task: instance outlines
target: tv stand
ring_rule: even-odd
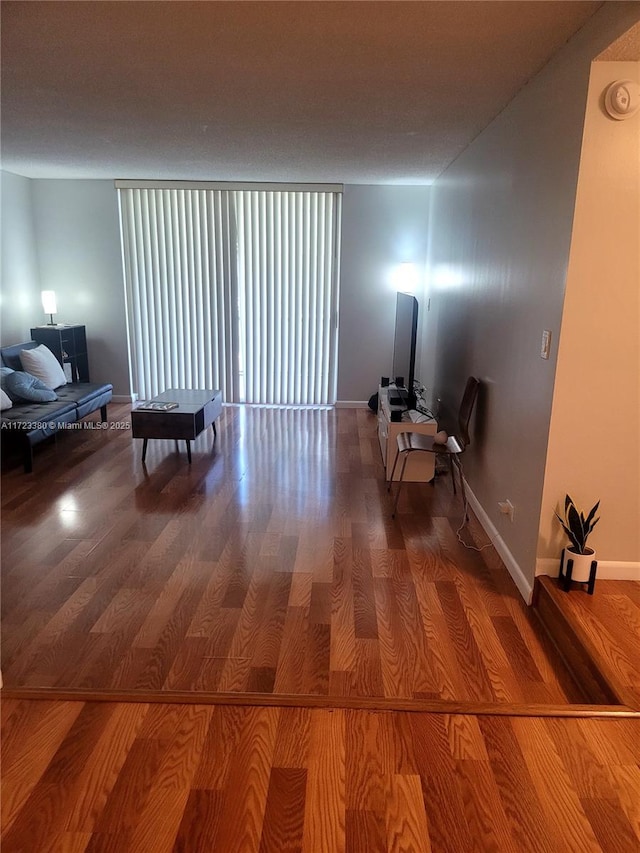
[[[435,435],[437,431],[437,422],[432,419],[416,422],[412,421],[410,413],[405,403],[398,405],[391,403],[396,390],[394,386],[380,386],[378,390],[378,435],[385,471],[386,481],[390,478],[397,450],[397,435],[402,432],[416,432],[428,435]],[[404,481],[423,482],[431,481],[435,474],[435,455],[426,453],[416,453],[409,456],[405,470]],[[393,480],[399,479],[399,465]]]

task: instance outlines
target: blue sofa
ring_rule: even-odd
[[[17,444],[21,450],[25,473],[30,473],[33,468],[33,449],[35,445],[52,435],[67,425],[80,420],[100,408],[102,422],[107,421],[107,404],[112,400],[113,385],[84,382],[73,382],[56,389],[57,401],[47,403],[15,402],[11,408],[2,411],[0,424],[2,443]],[[19,371],[23,370],[20,358],[20,352],[25,349],[35,348],[39,345],[33,341],[0,348],[0,358],[3,366]]]

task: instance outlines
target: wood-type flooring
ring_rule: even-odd
[[[574,684],[492,548],[480,554],[461,547],[455,535],[461,519],[460,499],[452,494],[449,478],[405,485],[394,521],[384,478],[374,415],[367,410],[326,410],[224,407],[215,443],[210,430],[194,443],[192,466],[170,441],[150,441],[146,466],[141,463],[141,442],[131,439],[128,406],[112,406],[110,426],[64,431],[54,443],[36,450],[33,475],[8,465],[2,477],[3,671],[5,687],[131,691],[139,695],[156,691],[346,697],[486,703],[563,703],[588,701]]]
[[[2,853],[356,853],[633,853],[640,849],[640,721],[636,718],[587,718],[602,711],[576,704],[587,700],[569,676],[492,549],[470,552],[456,541],[461,511],[447,480],[406,486],[393,522],[372,415],[368,412],[225,408],[215,445],[209,432],[195,442],[192,467],[170,442],[150,442],[146,468],[127,428],[128,407],[111,407],[112,429],[82,428],[38,450],[31,476],[9,462],[2,475],[3,560]],[[40,699],[20,699],[18,690],[39,692]],[[438,714],[419,710],[431,701]],[[79,698],[65,702],[65,689]]]
[[[615,701],[640,711],[640,582],[627,580],[597,580],[594,595],[586,595],[585,588],[575,584],[573,591],[565,592],[554,578],[544,577],[538,579],[539,586],[536,597],[538,607],[543,597],[547,600],[541,616],[553,636],[555,628],[559,628],[556,644],[565,654],[570,668],[578,672],[585,661],[595,664],[595,672],[609,695],[608,701]],[[582,672],[577,679],[581,684],[589,681],[588,673]],[[572,662],[572,654],[579,657]]]
[[[472,853],[636,853],[640,847],[640,741],[638,720],[520,718],[414,713],[182,705],[61,702],[8,700],[3,703],[3,853],[81,853],[294,853]]]

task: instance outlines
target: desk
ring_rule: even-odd
[[[389,388],[380,386],[378,392],[378,435],[385,471],[386,481],[390,478],[397,450],[397,435],[402,432],[415,432],[428,435],[434,435],[438,432],[437,423],[434,419],[416,423],[409,420],[391,421],[392,411],[398,411],[399,407],[389,405]],[[404,476],[404,481],[420,482],[430,482],[435,476],[435,455],[430,453],[415,453],[409,455]],[[394,475],[394,481],[399,480],[400,464]],[[404,418],[408,417],[405,411]]]

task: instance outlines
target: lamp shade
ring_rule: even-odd
[[[55,292],[50,290],[41,292],[41,297],[43,308],[45,313],[50,314],[57,314],[57,308]]]

